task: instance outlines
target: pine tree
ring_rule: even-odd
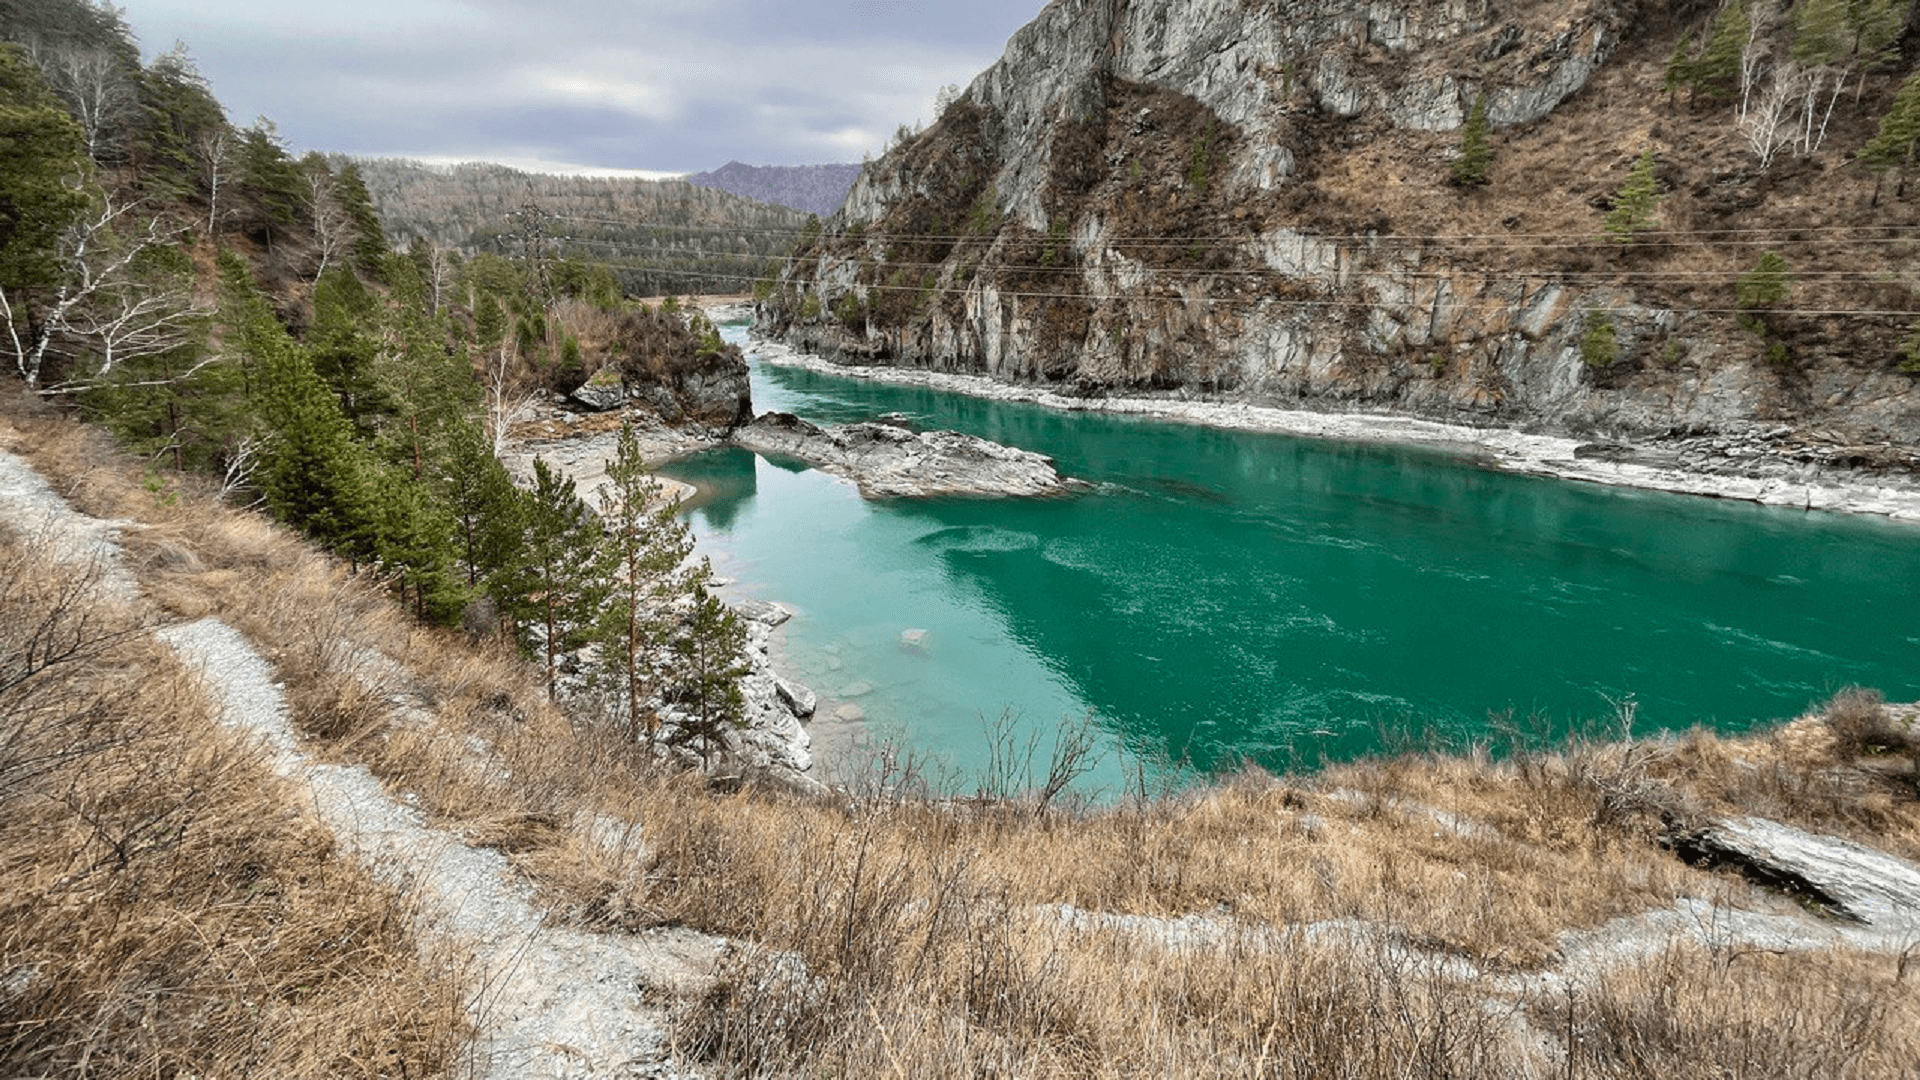
[[[401,604],[411,604],[417,618],[424,622],[450,624],[458,619],[467,598],[451,569],[454,524],[426,487],[402,470],[373,467],[375,516],[373,554]]]
[[[479,424],[468,419],[453,426],[433,461],[438,501],[452,520],[454,561],[467,586],[504,600],[496,592],[496,579],[511,568],[519,545],[521,500],[506,469],[494,455],[485,432]]]
[[[1459,155],[1453,164],[1451,178],[1454,185],[1465,187],[1485,185],[1488,181],[1488,174],[1493,158],[1493,151],[1489,141],[1491,126],[1487,113],[1487,99],[1482,94],[1475,102],[1467,117],[1462,130],[1462,138]]]
[[[590,643],[608,592],[609,568],[601,522],[579,497],[573,480],[554,473],[543,460],[535,459],[535,488],[523,495],[520,516],[522,527],[519,559],[504,590],[507,609],[519,625],[524,646],[536,650],[542,662],[550,696],[557,699],[560,657]]]
[[[390,247],[357,163],[346,161],[337,172],[332,186],[333,194],[354,224],[356,237],[352,250],[354,267],[362,274],[379,277],[383,272]]]
[[[1773,307],[1786,298],[1788,291],[1787,262],[1779,254],[1769,251],[1762,255],[1753,269],[1740,276],[1735,284],[1737,305],[1741,311],[1751,311]]]
[[[1693,55],[1695,40],[1690,32],[1680,38],[1665,70],[1662,87],[1672,100],[1682,86],[1692,87],[1698,84]]]
[[[1909,0],[1848,0],[1848,19],[1854,34],[1852,50],[1861,68],[1871,68],[1885,62],[1895,55],[1896,47],[1907,24],[1911,5]]]
[[[1899,370],[1910,373],[1920,374],[1920,320],[1916,320],[1909,329],[1909,334],[1898,350],[1901,360]]]
[[[1610,315],[1604,311],[1596,309],[1587,313],[1584,323],[1584,331],[1579,350],[1582,361],[1591,369],[1604,369],[1610,367],[1619,360],[1621,352],[1614,324]]]
[[[614,457],[607,465],[608,482],[601,495],[601,510],[614,567],[613,596],[600,631],[602,665],[623,702],[629,735],[651,734],[658,728],[658,718],[641,716],[658,674],[655,655],[666,642],[671,599],[685,592],[689,584],[680,569],[694,547],[689,527],[678,517],[678,500],[665,500],[661,486],[646,467],[630,424],[621,430]]]
[[[1920,72],[1916,72],[1904,82],[1887,114],[1882,118],[1878,133],[1858,153],[1858,158],[1871,170],[1880,175],[1898,166],[1902,172],[1902,182],[1897,194],[1904,197],[1904,177],[1906,166],[1911,162],[1920,143]]]
[[[265,117],[259,117],[253,125],[240,132],[235,156],[237,189],[246,195],[252,210],[245,223],[249,230],[264,236],[270,248],[274,237],[293,227],[301,198],[301,180],[295,164],[289,156],[274,124]]]
[[[142,74],[137,88],[142,117],[134,137],[134,157],[142,185],[147,191],[178,198],[211,198],[203,173],[200,147],[209,139],[230,130],[226,114],[183,46],[157,57]]]
[[[709,758],[721,745],[724,731],[744,724],[744,698],[738,682],[749,670],[743,658],[747,632],[737,613],[707,590],[711,568],[703,562],[695,572],[690,594],[690,609],[685,626],[672,645],[677,661],[667,697],[682,708],[674,744],[699,743],[703,757]]]
[[[313,317],[306,334],[306,342],[317,373],[337,394],[343,411],[357,426],[385,407],[373,371],[380,344],[377,333],[378,299],[349,268],[337,266],[327,271],[315,284],[312,294]]]
[[[1852,52],[1854,35],[1850,17],[1850,0],[1798,0],[1791,12],[1793,35],[1791,54],[1796,62],[1805,67],[1837,63]]]
[[[306,353],[277,324],[263,325],[256,316],[242,334],[259,380],[260,413],[269,432],[260,477],[269,510],[279,519],[304,532],[321,545],[358,562],[374,555],[376,509],[370,484],[372,470],[334,396],[314,371]]]
[[[60,237],[87,209],[91,200],[81,184],[90,174],[82,132],[44,82],[37,68],[20,47],[0,42],[0,145],[7,149],[0,157],[0,289],[7,290],[16,318],[24,317],[19,290],[52,286],[65,272],[56,255]]]
[[[1706,43],[1700,56],[1690,67],[1690,86],[1713,97],[1729,97],[1736,92],[1739,82],[1742,56],[1753,35],[1753,24],[1748,9],[1749,0],[1729,0],[1717,15],[1707,35]]]
[[[426,477],[428,460],[453,425],[480,412],[479,390],[464,351],[454,348],[445,318],[431,317],[425,287],[412,261],[403,254],[388,254],[383,270],[391,286],[379,326],[381,341],[371,372],[379,389],[388,414],[381,419],[375,445],[386,459],[409,468],[417,479]]]
[[[1613,200],[1613,207],[1606,217],[1603,226],[1608,239],[1621,244],[1632,243],[1639,234],[1657,228],[1654,211],[1660,201],[1654,152],[1649,148],[1640,156],[1624,184]]]

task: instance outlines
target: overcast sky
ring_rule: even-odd
[[[263,114],[275,121],[292,148],[443,161],[485,160],[555,171],[609,170],[700,171],[737,159],[755,165],[857,162],[904,122],[931,118],[933,97],[945,83],[966,84],[1001,54],[1007,38],[1042,9],[1045,0],[235,0],[125,0],[126,15],[149,57],[183,40],[237,124]]]

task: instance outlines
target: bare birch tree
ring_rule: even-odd
[[[111,149],[116,134],[135,114],[138,102],[136,93],[117,57],[106,50],[68,44],[50,45],[36,43],[30,47],[31,54],[46,76],[48,84],[66,104],[81,127],[88,156],[98,161]]]
[[[57,356],[70,355],[87,369],[69,384],[105,377],[126,362],[167,352],[190,341],[195,322],[209,313],[196,307],[188,290],[141,279],[136,262],[152,247],[171,240],[180,230],[166,228],[158,218],[148,221],[144,230],[122,234],[120,227],[133,207],[116,205],[108,197],[97,210],[65,233],[57,257],[63,276],[46,301],[36,306],[27,294],[10,295],[0,286],[0,319],[5,325],[5,345],[15,368],[30,389],[41,392],[48,361]]]
[[[330,265],[351,246],[355,237],[353,219],[333,192],[333,175],[323,166],[312,168],[305,174],[307,202],[318,252],[318,263],[313,276],[316,281],[325,274]]]
[[[193,149],[208,191],[207,233],[209,237],[217,237],[220,214],[220,198],[223,187],[230,182],[232,142],[231,131],[223,124],[203,132],[196,138]]]

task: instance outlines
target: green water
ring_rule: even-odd
[[[1611,714],[1609,700],[1634,695],[1643,727],[1735,729],[1792,715],[1846,684],[1878,687],[1894,698],[1920,698],[1920,529],[1860,519],[1513,476],[1426,449],[1317,441],[1039,408],[754,364],[754,405],[836,423],[902,411],[924,428],[951,428],[1055,456],[1063,472],[1098,484],[1095,493],[1059,500],[864,501],[842,480],[730,448],[678,463],[666,471],[712,488],[692,523],[737,593],[784,601],[802,612],[788,629],[789,664],[832,705],[856,701],[877,727],[972,774],[984,766],[984,722],[1009,711],[1036,731],[1090,714],[1110,745],[1212,765],[1248,757],[1279,767],[1362,754],[1401,734],[1433,730],[1460,737],[1485,730],[1490,711],[1548,716],[1561,725]],[[928,631],[923,649],[901,643],[906,629]]]

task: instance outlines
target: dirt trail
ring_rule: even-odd
[[[682,930],[633,937],[591,934],[549,927],[530,886],[497,851],[467,846],[447,832],[429,828],[418,811],[394,799],[365,767],[324,764],[303,753],[271,666],[243,634],[212,618],[162,629],[158,634],[202,680],[224,723],[254,735],[274,771],[309,792],[314,812],[351,856],[413,899],[423,943],[430,949],[444,947],[458,962],[469,1019],[477,1032],[466,1073],[501,1080],[621,1077],[672,1078],[697,1075],[672,1059],[666,1010],[649,1000],[699,985],[724,942]],[[61,558],[101,564],[105,585],[119,597],[137,598],[138,584],[120,562],[115,525],[77,513],[21,459],[0,449],[0,516],[28,533],[48,538]]]

